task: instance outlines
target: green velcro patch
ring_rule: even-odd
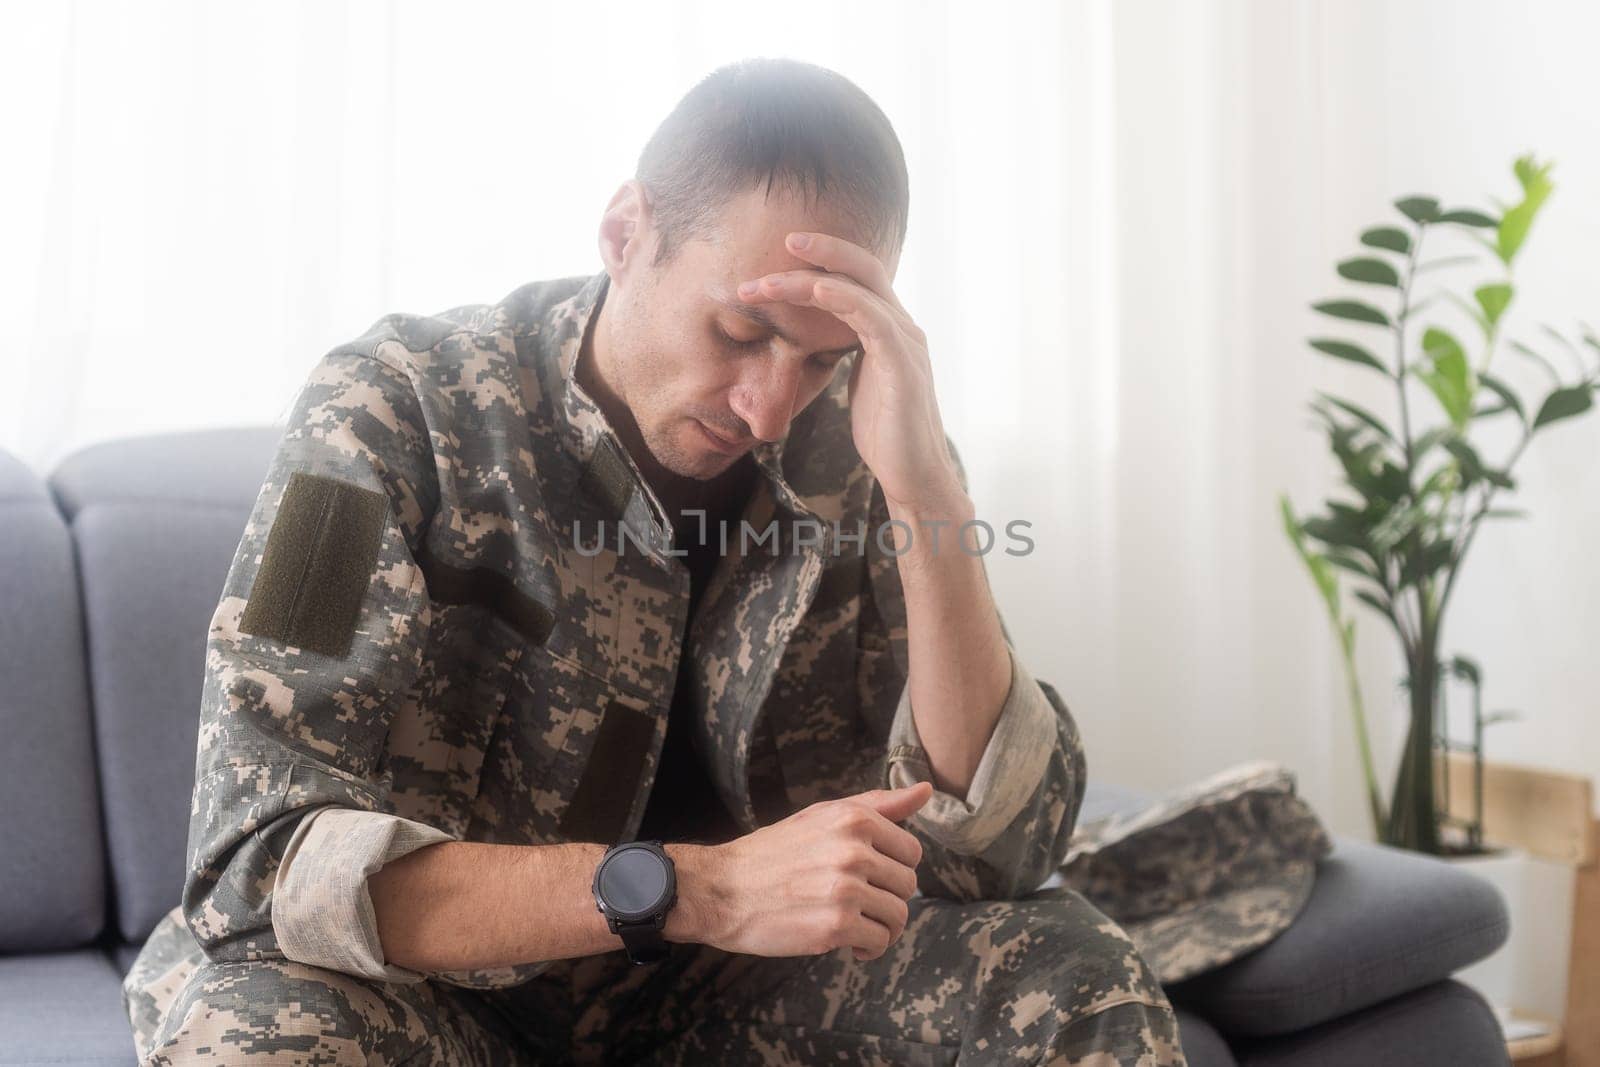
[[[633,481],[626,463],[617,452],[609,438],[602,438],[597,444],[594,452],[580,480],[580,491],[599,501],[604,505],[609,516],[621,520],[633,492]]]
[[[389,510],[385,494],[337,479],[297,471],[291,473],[267,539],[260,568],[255,576],[239,626],[241,632],[272,639],[339,659],[348,654],[363,599],[371,581]]]
[[[614,699],[607,708],[580,779],[560,823],[560,833],[565,840],[617,844],[624,830],[637,781],[642,773],[655,730],[654,721],[649,715]]]

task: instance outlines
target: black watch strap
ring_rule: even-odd
[[[660,961],[669,955],[670,946],[654,923],[642,924],[617,923],[617,929],[630,960],[635,964],[652,963]]]
[[[660,840],[644,840],[617,844],[608,849],[597,866],[592,887],[597,909],[605,915],[610,929],[621,938],[628,957],[635,964],[652,963],[662,960],[670,954],[670,944],[663,935],[663,928],[668,914],[678,899],[673,861]],[[647,910],[636,904],[631,910],[619,914],[609,906],[602,889],[602,876],[615,856],[634,848],[650,852],[664,865],[666,898]]]

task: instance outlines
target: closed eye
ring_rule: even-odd
[[[735,339],[719,327],[715,328],[715,334],[724,347],[738,351],[752,351],[764,348],[770,344],[770,337],[747,340]],[[813,357],[810,362],[815,367],[821,370],[830,371],[837,367],[840,362],[861,352],[859,346],[839,352],[833,352]]]
[[[770,338],[760,338],[752,340],[739,340],[730,336],[724,331],[718,328],[716,332],[722,343],[728,347],[740,350],[752,350],[766,346],[769,342]]]

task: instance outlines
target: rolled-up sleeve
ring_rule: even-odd
[[[301,963],[386,982],[411,983],[423,980],[427,975],[385,962],[367,879],[389,863],[429,845],[454,840],[440,829],[390,814],[328,806],[301,820],[289,841],[278,870],[271,918],[275,936],[285,957]]]
[[[972,855],[990,847],[1027,806],[1039,788],[1057,740],[1057,712],[1010,646],[1011,681],[1008,693],[964,799],[936,788],[925,805],[911,817],[919,827],[953,852]],[[933,779],[930,764],[915,724],[908,685],[903,688],[889,734],[886,772],[888,788],[898,788]]]
[[[923,845],[923,858],[917,869],[919,890],[925,895],[960,901],[1012,899],[1037,889],[1059,867],[1067,851],[1086,787],[1087,771],[1083,741],[1072,713],[1055,688],[1026,670],[1000,612],[999,624],[1011,661],[1011,683],[965,798],[935,788],[929,800],[904,823]],[[931,767],[916,727],[910,701],[907,609],[896,559],[868,537],[866,576],[858,638],[857,694],[865,721],[886,723],[884,757],[874,770],[875,786],[893,788],[931,779]],[[887,503],[877,486],[868,509],[873,530],[888,521]],[[965,489],[968,480],[952,441],[948,444]]]
[[[387,860],[446,835],[386,814],[388,782],[380,767],[392,719],[424,663],[430,616],[424,577],[413,555],[437,499],[435,460],[420,399],[405,372],[360,347],[335,349],[316,366],[301,390],[234,557],[208,636],[183,904],[184,920],[210,959],[226,962],[279,957],[365,976],[384,972],[365,877]]]

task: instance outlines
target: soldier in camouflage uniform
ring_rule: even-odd
[[[1183,1064],[1172,1006],[1125,932],[1070,887],[1034,892],[1065,857],[1087,778],[1081,736],[1061,696],[1023,667],[990,602],[961,609],[993,620],[1004,667],[992,706],[978,683],[961,680],[973,715],[999,707],[971,774],[943,789],[928,709],[911,651],[941,620],[913,610],[890,525],[910,471],[948,469],[965,495],[967,478],[936,417],[923,340],[887,289],[904,229],[873,255],[873,229],[829,200],[745,192],[724,203],[732,224],[669,251],[670,185],[643,163],[602,220],[602,273],[527,284],[500,301],[427,316],[392,315],[320,360],[301,391],[240,542],[210,626],[183,903],[159,924],[124,983],[125,1001],[143,1062],[386,1063],[618,1062]],[[635,840],[643,827],[672,826],[721,857],[810,813],[871,801],[915,842],[902,915],[877,949],[758,953],[686,939],[664,962],[636,967],[618,950],[464,967],[408,966],[389,957],[397,908],[377,905],[379,879],[456,843],[561,848]],[[857,342],[799,389],[747,353],[711,356],[796,400],[771,426],[748,414],[747,479],[728,513],[777,540],[753,545],[736,534],[686,564],[676,547],[697,540],[642,447],[642,413],[603,402],[598,354],[641,321],[613,296],[658,268],[681,287],[656,289],[659,314],[690,319],[684,280],[716,290],[726,322],[738,280],[771,277],[747,302],[795,333]],[[866,98],[831,72],[776,61],[714,74],[680,105],[790,99],[803,89]],[[904,424],[877,425],[862,412],[888,412],[891,385],[938,444],[906,449]],[[669,728],[705,787],[694,801],[665,788]],[[733,453],[734,416],[713,411],[701,454]],[[794,230],[816,234],[808,251],[782,241]],[[571,901],[526,900],[535,917]],[[667,336],[633,337],[635,355]]]

